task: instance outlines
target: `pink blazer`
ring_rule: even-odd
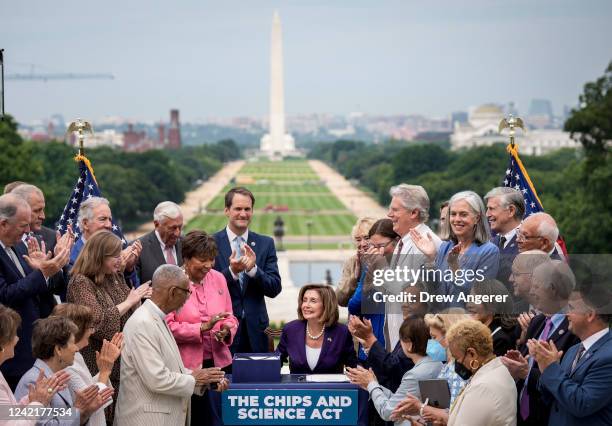
[[[232,303],[224,275],[215,270],[211,269],[199,285],[190,284],[192,294],[178,313],[172,312],[166,316],[166,321],[176,340],[184,365],[190,369],[200,368],[204,358],[204,351],[212,351],[212,356],[215,366],[223,368],[232,363],[232,356],[229,349],[235,335],[238,325],[238,321],[232,312]],[[232,315],[216,323],[212,330],[201,333],[200,328],[201,323],[207,321],[220,312],[228,312]],[[214,337],[214,332],[219,331],[224,323],[230,326],[230,338],[223,342],[218,342]]]
[[[27,395],[22,398],[19,402],[17,402],[9,386],[1,372],[0,373],[0,405],[19,405],[24,406],[28,405],[35,406],[42,406],[42,404],[38,402],[29,402],[29,399]],[[5,426],[11,426],[15,425],[24,426],[35,425],[37,420],[15,420],[13,421],[7,420],[0,421],[0,425]]]

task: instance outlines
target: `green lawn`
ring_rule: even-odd
[[[254,192],[256,200],[256,209],[262,209],[269,205],[276,206],[286,205],[292,210],[298,209],[301,210],[309,209],[314,210],[344,210],[345,208],[339,200],[333,194],[305,194],[303,195],[288,192],[281,194],[260,195]],[[224,195],[217,195],[207,207],[208,210],[223,210],[224,206]]]
[[[255,232],[269,235],[273,235],[273,223],[279,215],[284,219],[286,236],[306,236],[309,232],[307,222],[312,222],[310,235],[317,236],[349,235],[356,219],[329,190],[319,179],[305,160],[294,160],[282,162],[271,162],[265,161],[247,164],[239,171],[238,176],[249,176],[258,181],[258,183],[244,185],[253,192],[256,199],[256,210],[250,228]],[[233,185],[227,185],[221,194],[217,195],[207,207],[208,213],[194,218],[186,226],[186,231],[193,229],[201,229],[213,233],[225,227],[227,220],[222,212],[224,205],[224,195]],[[287,212],[265,212],[261,210],[268,205],[278,206],[285,205],[291,210]],[[338,243],[314,243],[312,248],[338,248]],[[308,244],[295,243],[287,245],[287,249],[306,249]],[[328,211],[319,215],[318,211]]]
[[[349,235],[352,228],[357,218],[350,213],[336,214],[314,214],[310,216],[302,214],[270,213],[257,212],[253,217],[250,228],[255,232],[269,235],[273,235],[273,223],[280,214],[285,223],[285,235],[292,235],[297,236],[304,235],[308,235],[308,227],[306,224],[309,220],[312,222],[311,235],[316,236],[339,235]],[[186,226],[186,232],[192,229],[200,229],[210,233],[215,232],[226,226],[227,218],[222,214],[207,214],[193,218]]]

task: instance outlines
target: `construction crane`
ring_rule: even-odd
[[[100,79],[113,80],[114,78],[113,74],[101,73],[35,73],[31,72],[29,73],[14,73],[5,75],[6,80],[38,81],[59,80],[88,79]]]

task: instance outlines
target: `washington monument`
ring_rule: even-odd
[[[269,133],[264,135],[261,140],[260,148],[263,153],[272,157],[281,157],[295,152],[295,146],[293,137],[285,132],[284,90],[283,71],[282,36],[280,17],[277,11],[274,11],[271,38],[270,107],[269,128]]]

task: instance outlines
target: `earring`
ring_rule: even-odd
[[[479,368],[480,364],[478,360],[473,359],[470,361],[470,365],[469,365],[472,370],[477,370]],[[474,361],[476,364],[476,366],[473,365]]]

